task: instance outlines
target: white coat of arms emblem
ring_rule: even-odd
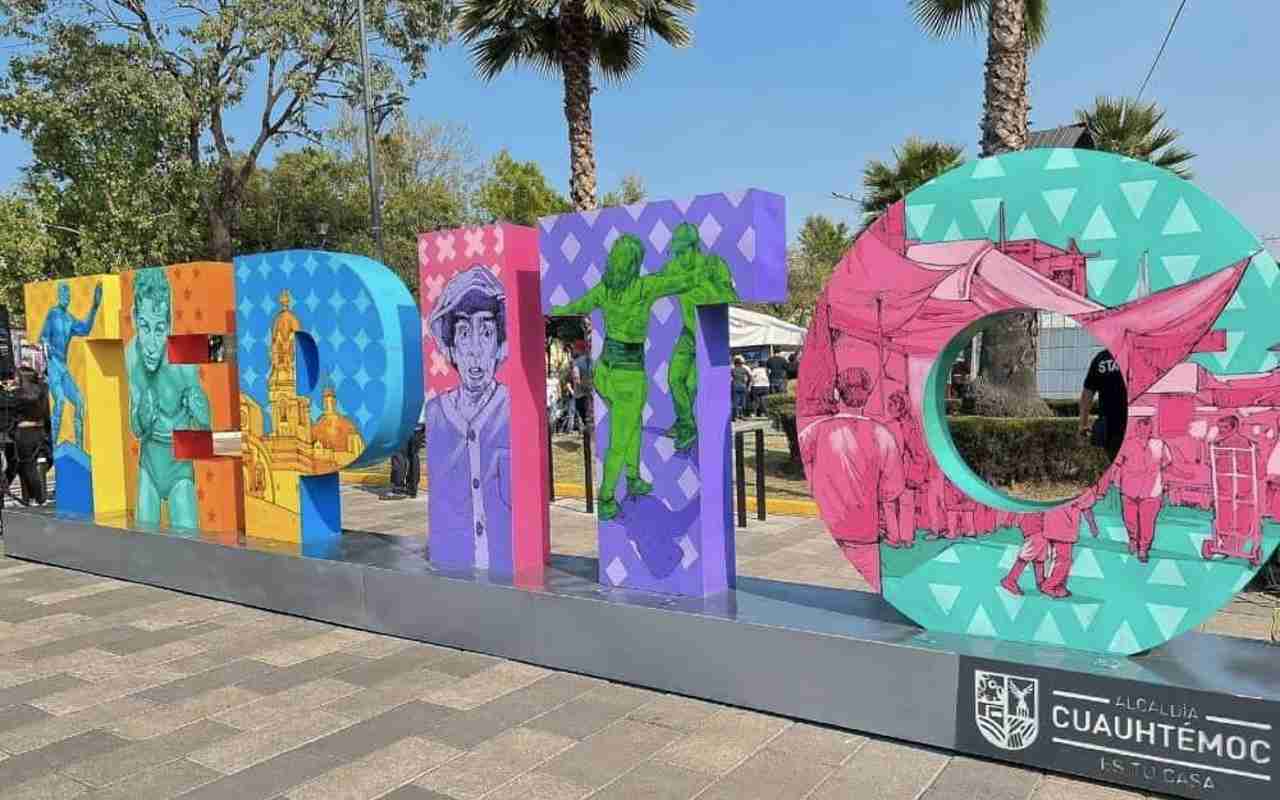
[[[988,742],[1001,749],[1011,751],[1023,750],[1033,744],[1039,732],[1039,681],[1035,679],[975,669],[975,721],[978,729]]]

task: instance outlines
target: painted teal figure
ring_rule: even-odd
[[[610,435],[599,494],[598,512],[600,520],[610,520],[618,516],[617,485],[624,469],[627,477],[627,491],[630,496],[646,495],[652,491],[652,485],[642,479],[639,472],[643,410],[647,396],[648,378],[644,361],[644,348],[652,305],[657,299],[690,291],[698,283],[700,262],[674,260],[662,271],[642,276],[640,271],[644,256],[644,246],[636,236],[626,234],[619,237],[610,250],[604,275],[600,282],[580,298],[551,310],[551,316],[585,316],[600,308],[604,318],[604,347],[595,372],[595,387],[610,412]]]
[[[57,444],[64,402],[70,403],[74,410],[74,429],[76,446],[83,449],[84,419],[84,400],[68,368],[68,350],[73,337],[89,335],[94,326],[102,298],[102,288],[100,282],[95,288],[92,306],[88,315],[83,319],[76,318],[70,311],[71,290],[67,283],[61,283],[58,287],[58,303],[48,311],[43,322],[39,339],[46,351],[48,384],[51,401],[51,440]]]
[[[674,230],[670,248],[672,260],[667,268],[692,272],[699,276],[692,288],[680,294],[679,299],[683,328],[675,344],[669,370],[669,382],[675,416],[674,424],[665,434],[675,441],[676,450],[683,451],[692,448],[697,436],[694,408],[697,393],[696,342],[697,306],[730,303],[739,301],[728,264],[718,256],[701,252],[701,242],[698,229],[690,223],[682,223]]]
[[[171,326],[171,288],[164,268],[138,270],[135,274],[133,312],[135,335],[126,347],[126,364],[130,397],[130,425],[140,444],[138,491],[136,510],[137,522],[144,524],[159,524],[162,504],[168,503],[170,526],[195,529],[198,522],[193,464],[188,460],[178,460],[173,453],[173,431],[178,430],[210,430],[210,406],[195,365],[168,362],[167,342]]]

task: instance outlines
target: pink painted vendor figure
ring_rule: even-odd
[[[892,433],[882,424],[865,416],[865,407],[871,392],[871,377],[865,368],[853,367],[840,372],[835,379],[835,390],[840,406],[835,414],[817,417],[800,434],[800,449],[823,520],[847,558],[877,591],[881,588],[878,541],[881,515],[889,510],[905,488],[902,457]]]
[[[1153,434],[1153,421],[1151,416],[1130,416],[1131,435],[1126,438],[1112,468],[1121,492],[1123,518],[1129,541],[1129,552],[1136,555],[1140,562],[1147,563],[1155,533],[1156,521],[1163,504],[1165,470],[1177,476],[1187,472],[1174,466],[1173,454],[1168,444]]]

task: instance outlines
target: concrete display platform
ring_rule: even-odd
[[[261,540],[115,528],[32,510],[6,510],[5,538],[8,555],[411,639],[435,643],[952,750],[1187,797],[1273,798],[1280,779],[1275,733],[1280,726],[1280,661],[1265,643],[1190,633],[1141,658],[1123,659],[923,632],[869,593],[741,577],[735,592],[700,601],[609,589],[596,584],[594,559],[556,555],[542,580],[529,587],[435,570],[427,562],[425,537],[349,532],[325,546],[299,548]]]

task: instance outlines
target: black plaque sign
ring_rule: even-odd
[[[1189,798],[1222,798],[1226,800],[1274,800],[1280,796],[1280,705],[1248,697],[1152,685],[1128,680],[964,657],[960,659],[956,744],[960,750],[1044,769]]]

